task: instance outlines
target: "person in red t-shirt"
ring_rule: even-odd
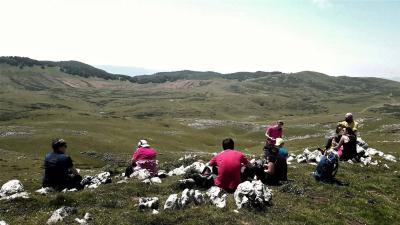
[[[224,139],[222,143],[224,151],[223,151],[212,158],[209,163],[210,166],[218,166],[218,174],[214,181],[215,185],[220,187],[226,190],[235,190],[241,182],[241,169],[242,165],[246,166],[250,165],[245,155],[241,152],[234,149],[234,141],[230,138],[226,138],[228,139]]]

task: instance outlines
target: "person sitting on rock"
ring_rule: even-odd
[[[71,189],[75,188],[79,190],[83,188],[83,187],[80,183],[82,179],[77,170],[74,168],[72,160],[69,156],[65,154],[67,149],[67,144],[65,140],[58,138],[52,141],[53,152],[49,153],[45,156],[44,165],[45,172],[44,173],[43,183],[43,187],[51,187],[58,191],[64,190],[66,188]]]
[[[355,158],[357,155],[357,140],[356,135],[351,127],[344,127],[342,131],[342,136],[338,144],[334,149],[338,151],[342,146],[343,148],[342,153],[340,157],[341,160],[347,160]]]
[[[151,148],[147,140],[140,140],[138,143],[138,147],[137,149],[134,153],[131,160],[132,160],[132,165],[127,168],[125,174],[126,177],[128,177],[135,171],[145,169],[151,174],[149,175],[153,177],[158,175],[158,172],[156,159],[157,153],[155,149]]]
[[[280,181],[286,181],[287,179],[287,163],[286,158],[281,156],[279,153],[279,146],[274,145],[276,146],[273,147],[268,149],[265,156],[266,160],[265,169],[266,167],[266,176],[260,180],[264,181],[263,182],[271,185],[275,185],[279,184]]]
[[[212,158],[209,162],[209,166],[216,166],[218,169],[218,174],[214,181],[215,185],[220,187],[228,191],[232,191],[236,189],[236,188],[241,182],[241,170],[242,166],[249,166],[249,162],[246,157],[243,153],[234,149],[234,142],[231,138],[227,138],[222,141],[222,146],[224,150]]]
[[[350,127],[354,131],[355,135],[357,135],[358,129],[358,123],[355,121],[354,121],[352,113],[351,114],[350,112],[345,114],[345,120],[343,121],[341,121],[337,124],[340,125],[341,125],[345,127]]]
[[[342,136],[343,131],[343,127],[344,128],[346,127],[341,124],[338,124],[336,128],[335,135],[331,137],[327,140],[327,142],[325,146],[325,151],[332,149],[337,147],[340,140]],[[342,148],[340,148],[336,150],[338,151],[339,157],[342,155]]]

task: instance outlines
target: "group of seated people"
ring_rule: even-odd
[[[215,185],[227,190],[235,190],[240,183],[246,180],[258,179],[267,184],[274,185],[287,180],[287,162],[288,152],[284,145],[284,141],[282,138],[282,133],[283,121],[278,121],[275,125],[268,128],[266,132],[266,144],[264,148],[264,158],[260,160],[250,163],[243,153],[235,149],[234,141],[230,138],[226,138],[222,142],[223,151],[211,158],[207,165],[206,169],[202,172],[200,177],[207,180],[207,182],[201,182],[210,186]],[[45,170],[43,182],[43,187],[51,187],[57,190],[69,189],[73,188],[82,189],[81,182],[82,178],[74,167],[71,158],[65,154],[67,149],[67,143],[62,139],[55,139],[52,143],[53,152],[46,155],[44,165]],[[353,119],[351,113],[347,113],[345,121],[339,123],[336,132],[336,136],[331,138],[327,143],[324,156],[321,161],[326,162],[330,161],[332,157],[329,153],[333,152],[339,157],[344,160],[353,159],[356,155],[356,148],[357,140],[356,138],[357,124]],[[125,176],[129,177],[134,171],[145,169],[149,172],[150,176],[157,176],[158,172],[156,159],[157,155],[157,151],[151,147],[147,140],[140,140],[133,154],[131,165],[125,170]],[[325,169],[318,164],[317,173],[319,168],[323,170]]]
[[[336,129],[336,135],[328,139],[325,149],[326,150],[332,149],[336,151],[340,159],[346,161],[350,159],[353,159],[357,157],[357,138],[358,122],[354,121],[352,113],[346,113],[344,121],[338,123]]]
[[[350,112],[345,115],[345,120],[338,123],[336,129],[335,135],[329,138],[325,146],[324,150],[320,149],[323,154],[320,161],[317,166],[316,170],[313,174],[316,179],[320,181],[325,181],[329,182],[333,181],[338,169],[339,161],[340,160],[344,161],[353,160],[359,161],[359,156],[357,153],[357,137],[358,123],[354,121],[353,116]]]

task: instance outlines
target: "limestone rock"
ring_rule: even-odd
[[[55,191],[53,188],[49,187],[43,187],[35,191],[37,193],[42,195],[46,195],[50,193]]]
[[[270,202],[272,198],[272,191],[265,185],[259,180],[255,181],[246,181],[240,184],[239,185],[236,190],[234,194],[234,198],[238,209],[242,208],[243,206],[250,207],[259,208],[263,208],[267,206]]]
[[[72,213],[76,212],[76,209],[72,207],[66,207],[64,206],[54,211],[50,218],[48,219],[47,224],[55,224],[59,222],[63,221],[64,218],[68,216]]]
[[[224,194],[222,189],[216,186],[212,186],[212,187],[208,189],[206,193],[210,200],[216,207],[221,208],[225,208],[226,204],[226,199],[227,195],[225,193]]]
[[[159,206],[159,198],[157,197],[141,197],[143,198],[139,198],[139,209],[142,210],[149,208],[150,209],[157,209]]]
[[[171,194],[166,201],[164,205],[164,210],[169,209],[174,209],[178,208],[179,204],[178,206],[178,194]]]
[[[16,180],[11,180],[2,185],[1,189],[0,190],[0,194],[5,195],[5,196],[14,194],[25,191],[24,190],[24,188],[21,182],[20,181],[15,179]]]

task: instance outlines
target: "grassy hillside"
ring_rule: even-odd
[[[85,77],[71,74],[57,66],[21,66],[2,63],[0,69],[0,185],[13,178],[20,179],[30,192],[40,188],[43,156],[50,151],[49,141],[54,137],[64,137],[69,143],[69,153],[84,174],[93,174],[110,168],[122,172],[131,155],[131,148],[142,138],[147,138],[158,151],[161,166],[168,169],[171,162],[188,153],[195,153],[206,161],[211,157],[210,153],[221,151],[220,142],[224,137],[233,137],[237,144],[237,148],[250,155],[260,156],[262,152],[265,125],[279,119],[285,120],[285,134],[289,151],[297,154],[307,147],[315,148],[324,144],[326,135],[343,116],[350,110],[361,123],[360,133],[369,145],[399,158],[400,124],[399,110],[400,96],[400,83],[376,78],[333,77],[313,72],[303,72],[290,74],[272,73],[238,73],[229,75],[186,71],[177,72],[179,79],[169,73],[154,75],[156,81],[164,76],[172,76],[162,82],[134,82],[115,80],[107,80],[94,76]],[[193,206],[183,210],[168,212],[161,211],[159,215],[137,212],[137,198],[144,196],[159,196],[163,203],[169,194],[181,192],[176,185],[177,176],[168,178],[159,186],[148,186],[132,179],[128,184],[112,184],[102,186],[95,190],[85,190],[78,193],[54,194],[44,197],[33,194],[29,200],[0,202],[0,218],[12,224],[44,224],[51,212],[61,205],[78,206],[78,214],[69,217],[65,223],[71,223],[75,217],[81,217],[86,212],[92,212],[95,224],[301,224],[396,224],[399,220],[399,164],[382,160],[377,167],[362,167],[358,164],[342,163],[337,177],[348,186],[322,185],[315,182],[309,174],[315,167],[311,165],[294,163],[289,168],[289,177],[292,181],[288,187],[274,187],[273,205],[265,212],[259,212],[243,210],[236,215],[232,194],[228,198],[228,208],[219,211],[212,206]],[[94,156],[82,152],[95,152]]]

